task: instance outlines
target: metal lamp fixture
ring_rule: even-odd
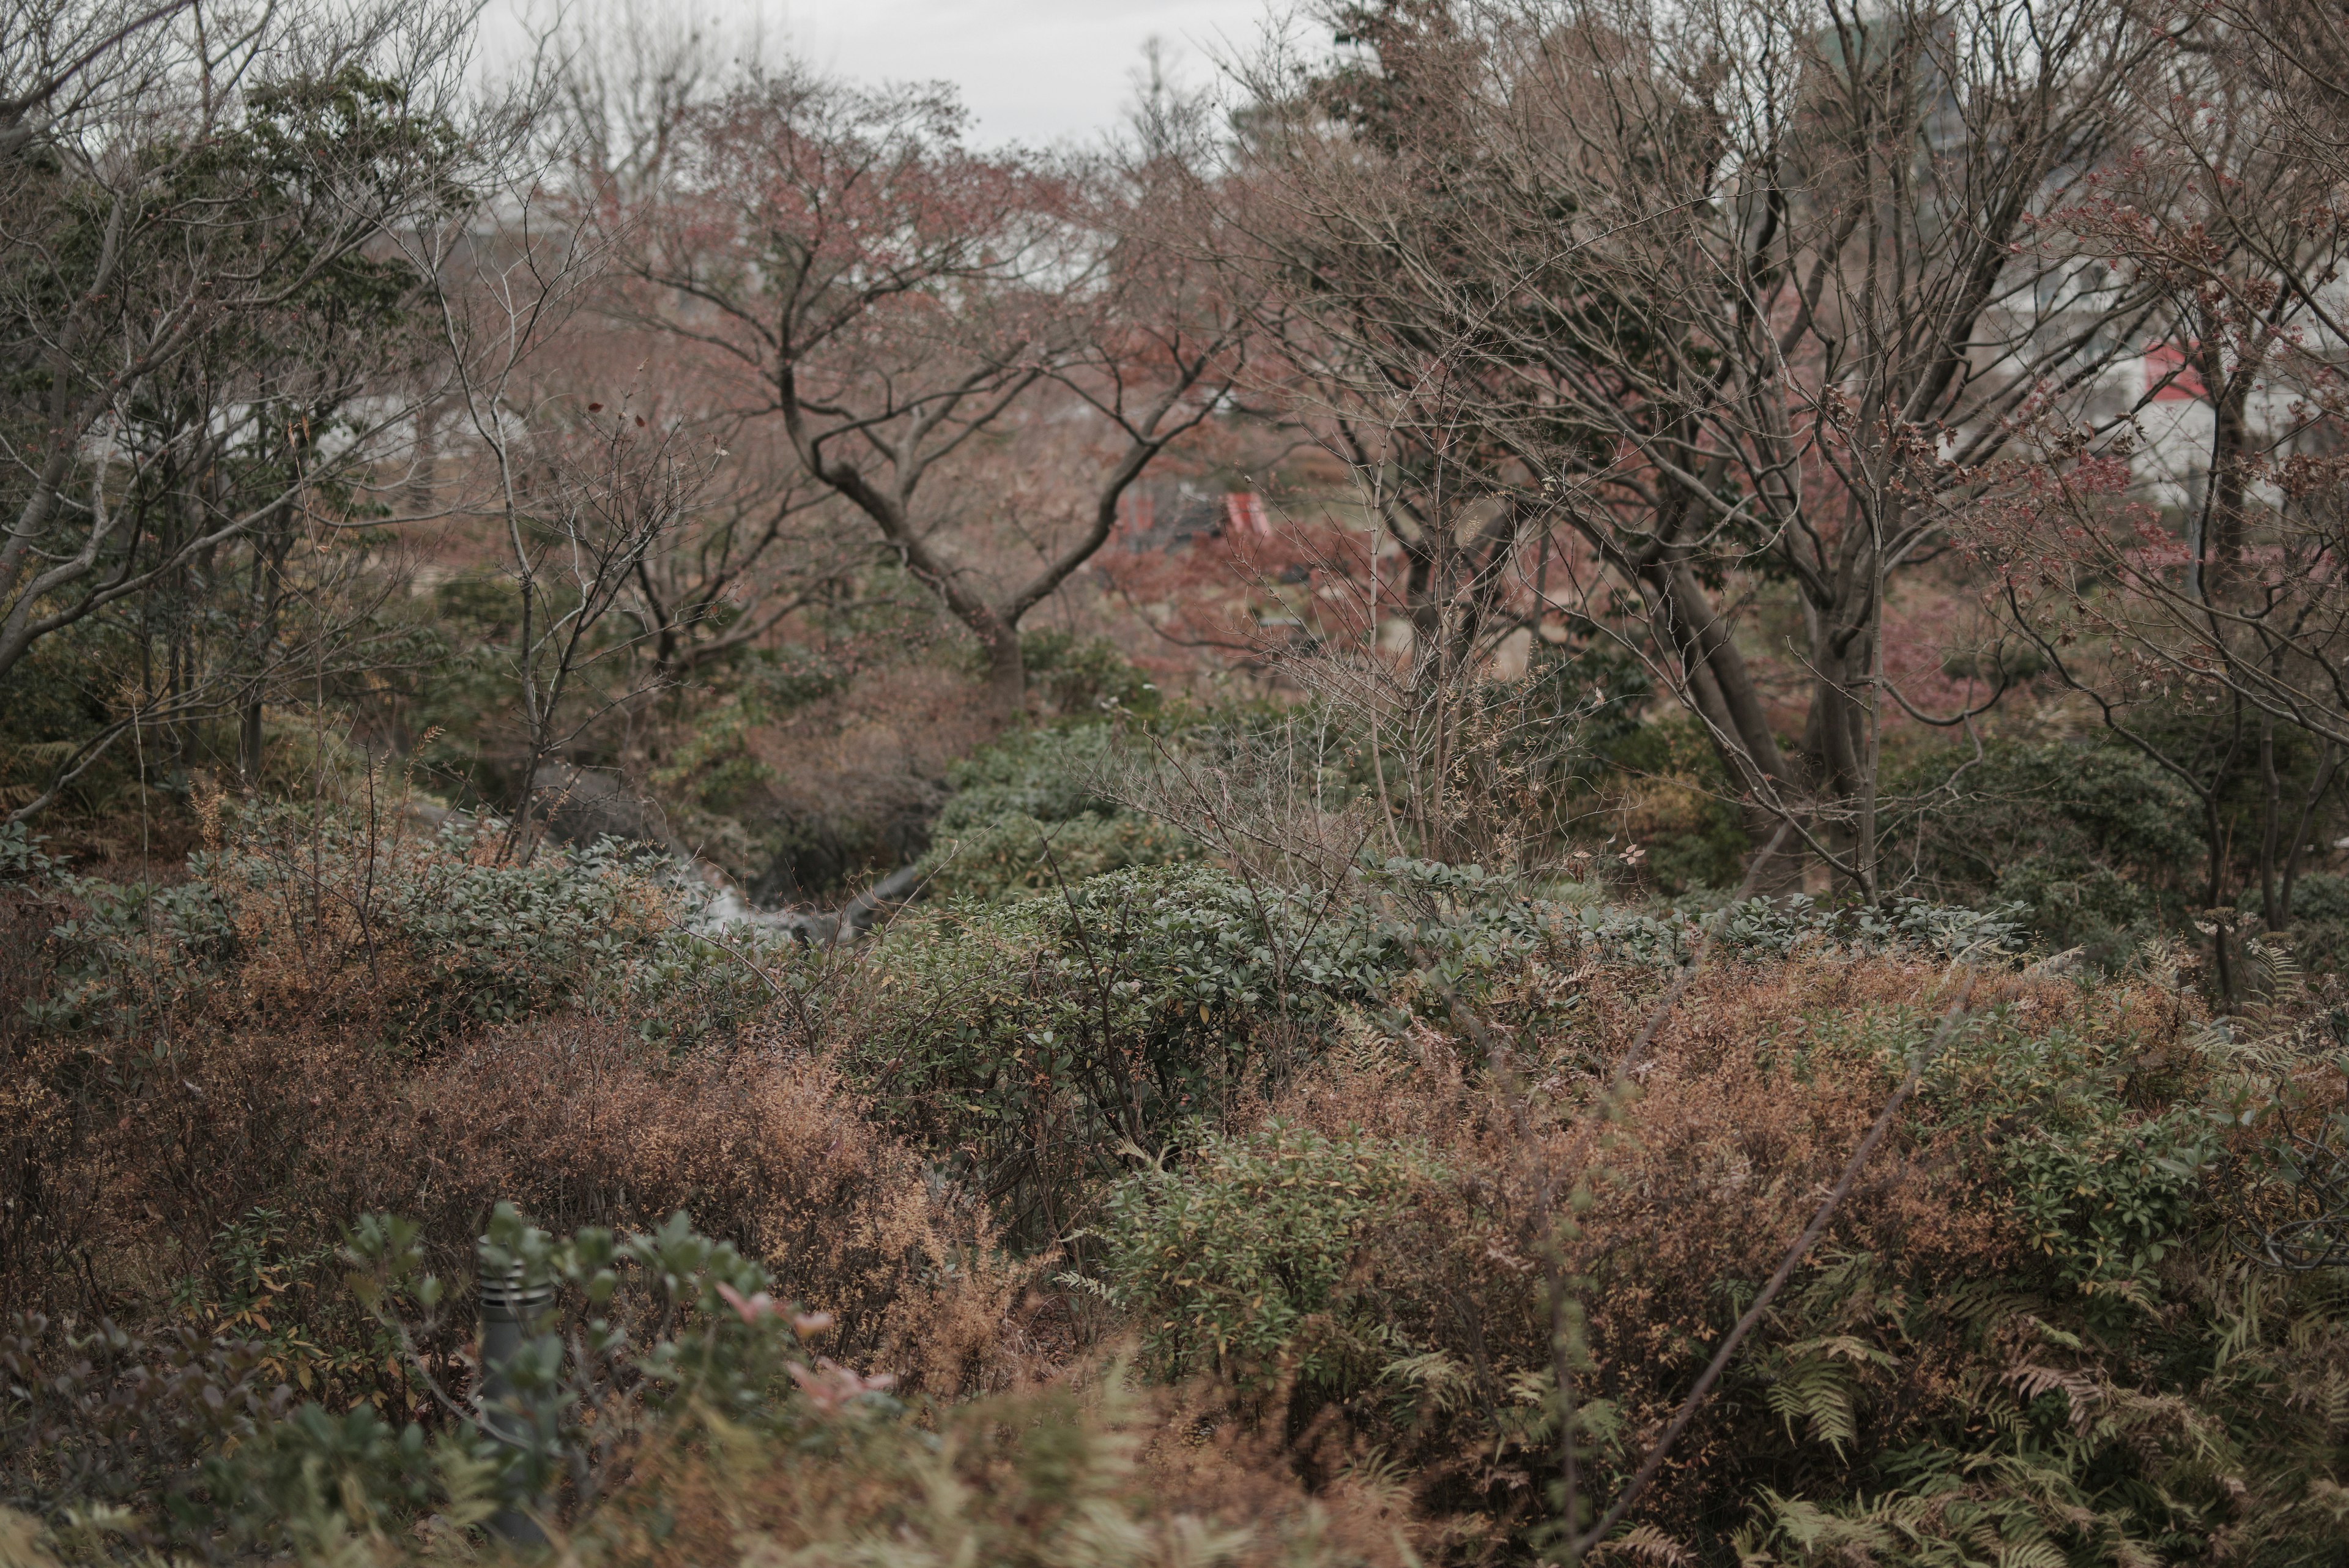
[[[518,1456],[528,1454],[532,1438],[530,1414],[516,1409],[512,1366],[527,1340],[527,1327],[551,1307],[556,1292],[551,1283],[527,1282],[519,1262],[503,1271],[493,1271],[488,1261],[489,1239],[483,1238],[479,1293],[480,1384],[476,1397],[481,1429],[492,1439]],[[523,1511],[509,1507],[493,1515],[489,1522],[494,1532],[511,1542],[543,1544],[545,1538],[536,1524]]]

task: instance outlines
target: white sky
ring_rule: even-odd
[[[1086,140],[1116,125],[1130,100],[1143,43],[1154,35],[1164,40],[1171,75],[1178,81],[1205,86],[1214,76],[1213,59],[1251,50],[1271,15],[1293,11],[1293,0],[604,0],[605,5],[645,5],[657,15],[701,16],[729,29],[755,30],[771,53],[793,55],[827,72],[866,83],[941,79],[956,84],[973,116],[973,139],[978,142]],[[493,36],[514,26],[514,9],[543,16],[564,0],[509,0],[504,26],[492,20]]]
[[[1210,56],[1250,48],[1266,17],[1266,0],[762,0],[746,1],[781,32],[783,45],[822,68],[860,79],[944,79],[957,83],[975,118],[978,140],[1040,142],[1065,137],[1086,138],[1114,124],[1130,99],[1143,42],[1154,34],[1164,40],[1178,78],[1203,83],[1212,73]]]

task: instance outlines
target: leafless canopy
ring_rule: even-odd
[[[1637,0],[1472,0],[1377,8],[1347,22],[1355,54],[1333,73],[1276,57],[1259,62],[1234,219],[1354,427],[1380,433],[1360,454],[1414,496],[1426,532],[1465,541],[1467,514],[1579,540],[1560,566],[1612,587],[1635,615],[1639,646],[1712,734],[1758,827],[1790,820],[1803,851],[1875,894],[1878,732],[1893,688],[1882,662],[1884,597],[1894,576],[1932,557],[2031,400],[2091,382],[2147,317],[2147,292],[2040,239],[2040,222],[2087,172],[2124,155],[2150,98],[2166,36],[2114,0],[1851,6],[1836,0],[1665,5]],[[1769,583],[1791,584],[1802,629],[1780,650],[1806,686],[1799,740],[1782,745],[1768,692],[1733,634],[1752,595]]]

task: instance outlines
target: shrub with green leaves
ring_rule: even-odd
[[[1019,645],[1029,696],[1048,711],[1065,719],[1092,719],[1111,711],[1152,713],[1161,706],[1158,688],[1127,659],[1115,643],[1103,636],[1083,637],[1067,628],[1045,628],[1020,631]],[[988,650],[974,641],[963,645],[962,660],[965,670],[974,679],[983,679],[988,671]]]
[[[1417,1182],[1431,1179],[1423,1154],[1361,1137],[1339,1138],[1275,1121],[1252,1133],[1213,1135],[1175,1171],[1151,1165],[1113,1189],[1100,1227],[1106,1243],[1095,1288],[1139,1326],[1156,1371],[1171,1379],[1216,1372],[1257,1386],[1290,1374],[1309,1386],[1332,1393],[1375,1378],[1394,1354],[1375,1316],[1354,1311],[1354,1259],[1368,1233],[1395,1218]]]
[[[1121,871],[1013,903],[958,903],[897,924],[874,957],[879,982],[833,1017],[846,1072],[870,1091],[882,1115],[976,1170],[1026,1241],[1048,1241],[1071,1220],[1079,1190],[1119,1169],[1118,1144],[1160,1145],[1260,1077],[1286,1071],[1341,1007],[1379,998],[1413,962],[1402,937],[1357,908],[1259,887],[1207,866],[1180,865]]]
[[[1979,1129],[2007,1205],[2030,1251],[2046,1261],[2048,1278],[2035,1282],[2063,1296],[2077,1296],[2100,1322],[2120,1322],[2158,1294],[2158,1268],[2194,1226],[2204,1179],[2220,1154],[2222,1122],[2199,1100],[2186,1100],[2148,1115],[2126,1094],[2133,1069],[2111,1046],[2067,1025],[2034,1032],[2009,1014],[1988,1019],[1936,1065],[1923,1104]]]
[[[1754,846],[1734,802],[1737,789],[1702,724],[1672,714],[1638,723],[1636,705],[1627,712],[1633,722],[1601,725],[1601,750],[1615,787],[1641,784],[1672,785],[1678,809],[1660,820],[1650,820],[1640,830],[1649,855],[1649,874],[1670,895],[1706,887],[1725,889],[1736,887]],[[1628,656],[1636,674],[1616,678],[1638,680],[1631,691],[1644,696],[1647,677]]]
[[[459,1435],[476,1459],[493,1466],[493,1489],[504,1505],[585,1511],[619,1478],[648,1435],[678,1419],[774,1428],[804,1414],[792,1397],[798,1389],[839,1385],[847,1395],[877,1397],[892,1381],[823,1379],[800,1347],[801,1338],[830,1324],[771,1298],[767,1271],[730,1245],[699,1234],[682,1212],[652,1231],[626,1236],[592,1226],[559,1239],[533,1226],[508,1203],[494,1209],[479,1258],[484,1273],[545,1294],[506,1371],[506,1393],[446,1386],[444,1372],[414,1357],[410,1376],[442,1408],[468,1407],[472,1420]],[[430,1342],[455,1301],[446,1282],[426,1270],[424,1239],[414,1226],[394,1217],[367,1214],[355,1225],[348,1250],[355,1288],[404,1345]]]
[[[1887,822],[1887,842],[1906,842],[1926,896],[1950,901],[2021,904],[2033,935],[2052,949],[2083,948],[2090,964],[2109,969],[2127,962],[2142,941],[2180,913],[2183,886],[2197,877],[2206,851],[2200,805],[2182,784],[2138,752],[2117,743],[1999,742],[1988,744],[1978,759],[1971,751],[1933,752],[1895,773],[1886,794],[1910,802]]]
[[[119,884],[28,864],[25,872],[61,910],[50,935],[60,982],[31,1012],[41,1028],[134,1034],[157,1015],[202,1010],[223,1023],[347,1023],[420,1044],[471,1024],[506,1023],[558,1011],[630,1018],[647,1041],[684,1044],[732,1026],[767,1003],[771,992],[749,966],[694,929],[701,890],[612,840],[574,852],[548,846],[529,860],[501,860],[494,833],[459,825],[420,835],[347,814],[278,807],[248,811],[226,826],[221,847],[191,855],[185,882]],[[790,962],[781,939],[738,931],[771,965]]]
[[[1196,858],[1199,849],[1186,836],[1164,822],[1132,812],[1100,793],[1101,781],[1112,766],[1120,741],[1109,724],[1086,724],[1017,731],[957,765],[949,777],[955,790],[932,827],[932,847],[922,863],[935,896],[1010,899],[1127,867],[1169,864]]]
[[[2292,956],[2298,967],[2307,972],[2339,972],[2349,969],[2349,876],[2326,872],[2310,872],[2298,877],[2293,888],[2289,936]],[[2247,888],[2242,903],[2246,915],[2256,915],[2260,903],[2258,888]]]
[[[1021,633],[1021,654],[1030,687],[1053,711],[1063,715],[1096,714],[1114,709],[1148,714],[1160,707],[1159,691],[1109,638],[1081,638],[1068,630],[1046,628]]]
[[[303,1552],[410,1521],[437,1506],[471,1522],[500,1506],[575,1521],[594,1511],[648,1446],[720,1424],[793,1439],[849,1404],[895,1417],[886,1377],[866,1379],[813,1356],[802,1344],[827,1324],[771,1299],[764,1268],[697,1231],[681,1213],[651,1232],[622,1236],[597,1228],[554,1239],[502,1203],[491,1217],[481,1266],[547,1293],[547,1306],[506,1368],[508,1393],[494,1398],[448,1358],[421,1348],[447,1342],[440,1320],[473,1303],[425,1269],[423,1239],[413,1225],[387,1215],[360,1216],[345,1252],[359,1298],[378,1316],[423,1424],[401,1402],[388,1417],[371,1402],[334,1409],[272,1381],[268,1347],[227,1328],[208,1336],[191,1325],[147,1337],[102,1324],[95,1334],[52,1337],[45,1322],[22,1321],[0,1345],[0,1371],[6,1375],[0,1502],[51,1517],[96,1501],[114,1506],[117,1532],[143,1545]]]

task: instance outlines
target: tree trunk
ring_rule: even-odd
[[[1742,794],[1742,824],[1759,855],[1793,815],[1797,828],[1809,826],[1802,781],[1793,774],[1772,731],[1759,686],[1694,574],[1684,566],[1660,572],[1650,580],[1685,670],[1690,700],[1705,722],[1729,776]],[[1799,834],[1789,833],[1765,866],[1752,868],[1758,894],[1773,898],[1802,889],[1807,853]]]
[[[2263,928],[2267,931],[2281,931],[2285,924],[2278,897],[2278,863],[2282,820],[2282,788],[2275,758],[2273,717],[2263,712],[2261,724],[2259,755],[2263,788],[2261,805],[2261,834],[2259,856]]]
[[[2335,745],[2328,740],[2324,744],[2317,772],[2299,812],[2282,874],[2278,912],[2286,926],[2292,921],[2294,893],[2313,813],[2331,785],[2339,753]]]
[[[988,667],[985,702],[988,714],[998,722],[1009,723],[1025,711],[1025,669],[1018,627],[999,623],[992,635],[981,637],[988,657]]]
[[[1822,805],[1819,838],[1863,898],[1872,898],[1873,831],[1867,807],[1873,783],[1868,706],[1858,694],[1873,667],[1874,639],[1865,628],[1855,628],[1822,616],[1821,634],[1815,639],[1809,663],[1816,672],[1802,749],[1807,773]]]

